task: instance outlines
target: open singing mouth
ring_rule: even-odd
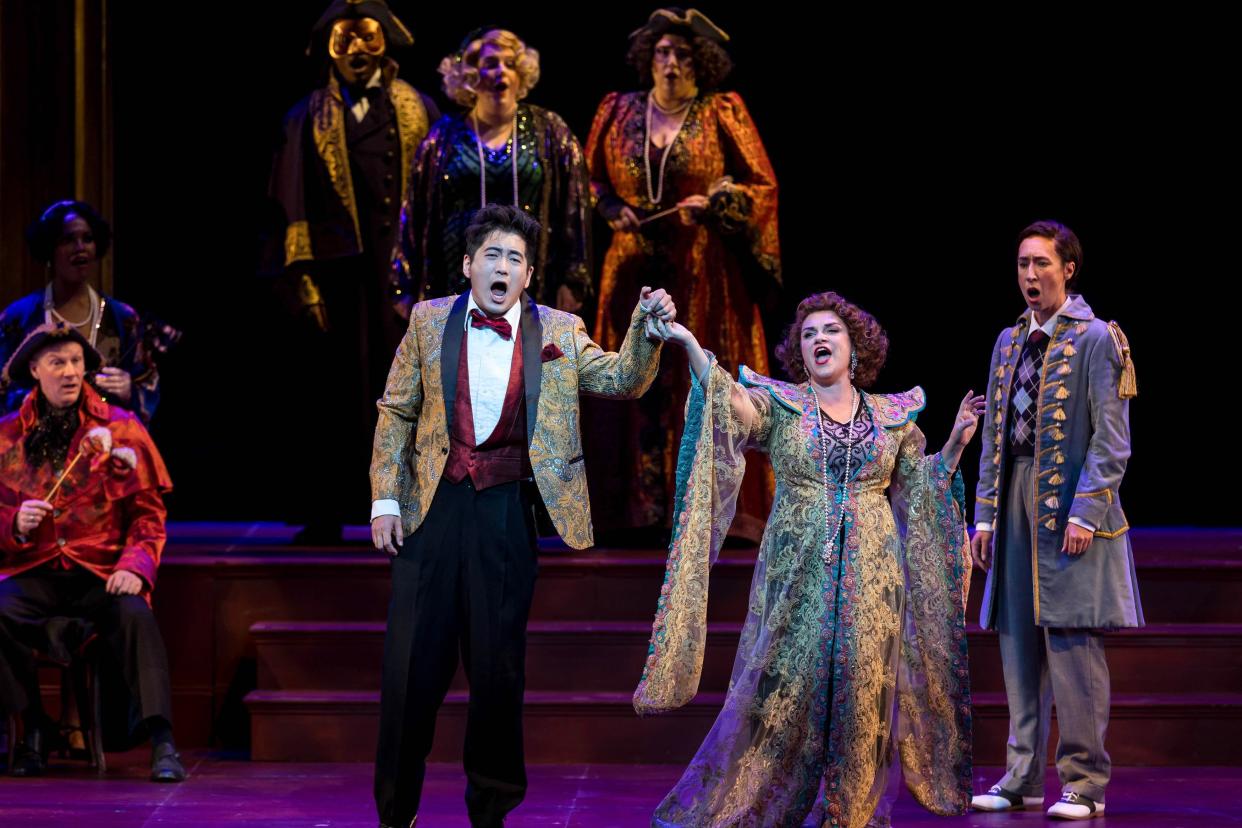
[[[490,286],[490,294],[494,301],[501,302],[507,297],[509,286],[505,280],[493,280]]]

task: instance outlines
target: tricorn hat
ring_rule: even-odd
[[[669,31],[685,31],[695,36],[704,37],[721,45],[730,40],[729,36],[705,15],[693,8],[687,10],[677,7],[669,7],[655,10],[644,25],[630,34],[628,38],[632,39],[644,32],[651,32],[657,35],[661,35]]]
[[[410,47],[414,41],[413,36],[408,28],[398,19],[384,0],[334,0],[314,26],[311,33],[311,41],[307,48],[307,55],[312,54],[314,45],[325,39],[333,24],[339,19],[352,19],[371,18],[377,20],[382,27],[387,45],[396,48]]]
[[[76,328],[62,323],[44,323],[32,329],[14,352],[4,367],[0,379],[3,384],[21,387],[29,386],[34,384],[33,378],[30,372],[30,365],[41,350],[49,346],[70,342],[76,342],[82,346],[85,361],[88,371],[97,370],[102,363],[101,355]]]

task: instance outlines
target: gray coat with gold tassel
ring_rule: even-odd
[[[1035,501],[1026,506],[1032,518],[1034,623],[1048,628],[1109,628],[1142,626],[1144,622],[1127,523],[1118,492],[1130,453],[1129,400],[1136,392],[1128,342],[1117,324],[1098,319],[1081,296],[1071,294],[1068,306],[1060,313],[1046,351],[1039,391],[1035,451]],[[1005,502],[1009,468],[1007,425],[1015,374],[1031,317],[1029,311],[998,337],[991,359],[986,412],[982,430],[983,448],[976,498],[976,522],[993,523],[996,553],[1004,548],[1004,519],[997,512]],[[1072,516],[1096,528],[1092,542],[1084,554],[1072,557],[1062,551],[1064,530]],[[987,577],[980,622],[985,629],[995,627],[998,566],[993,566]]]

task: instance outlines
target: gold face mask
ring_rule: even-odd
[[[356,54],[364,54],[376,57],[384,55],[386,45],[383,30],[380,22],[372,18],[340,19],[334,23],[329,38],[328,50],[331,57],[337,59]]]

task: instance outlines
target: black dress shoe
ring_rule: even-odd
[[[187,777],[187,773],[181,762],[173,744],[169,743],[163,743],[153,747],[150,779],[154,782],[169,783],[178,783],[184,781]]]
[[[47,769],[48,741],[44,733],[38,729],[32,729],[25,736],[24,740],[17,745],[11,758],[9,772],[13,777],[33,777],[45,775]]]

